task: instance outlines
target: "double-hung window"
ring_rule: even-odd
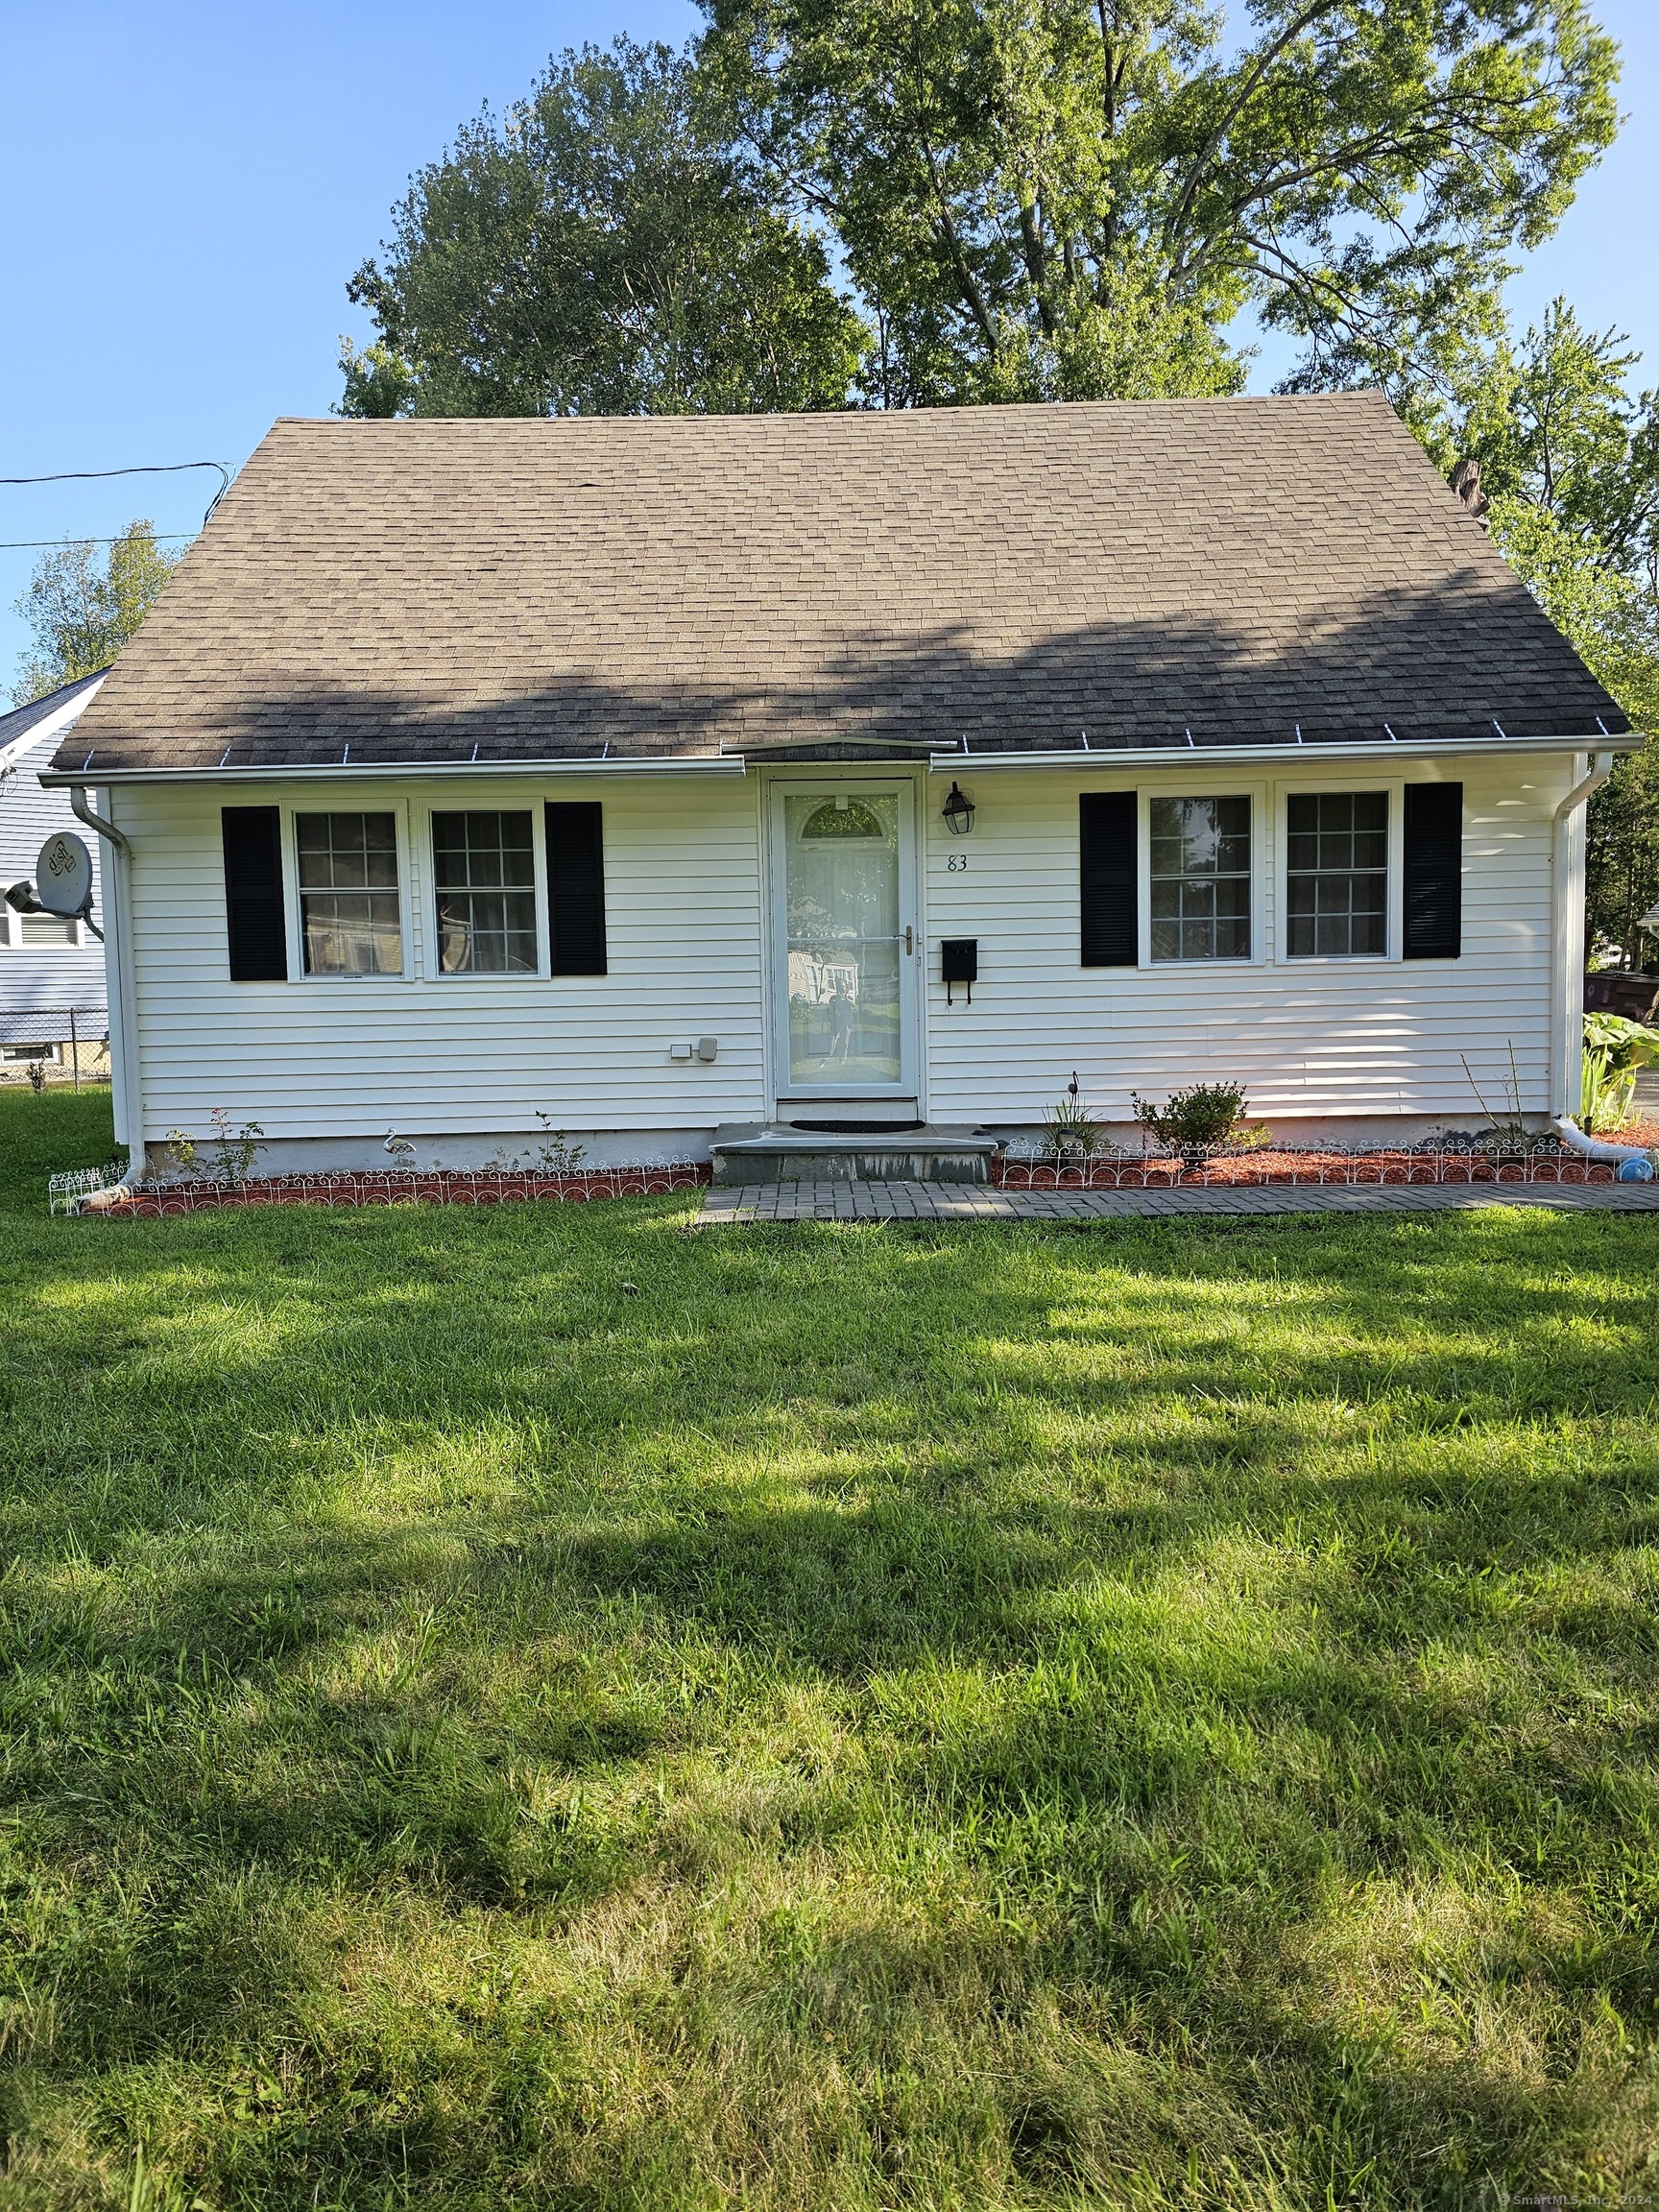
[[[1290,957],[1382,956],[1387,950],[1387,895],[1388,798],[1385,792],[1290,794],[1286,813],[1286,950]]]
[[[402,973],[402,936],[396,816],[388,812],[297,813],[294,819],[303,961],[307,974],[346,976]]]
[[[1153,962],[1251,958],[1251,800],[1243,795],[1213,798],[1153,798],[1150,802],[1150,951]]]
[[[431,817],[440,968],[444,974],[536,974],[538,965],[537,898],[532,816],[526,811],[435,812]]]

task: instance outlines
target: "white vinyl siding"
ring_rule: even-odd
[[[118,794],[118,819],[133,840],[134,949],[145,1131],[156,1142],[172,1126],[202,1127],[212,1106],[261,1124],[269,1138],[531,1130],[538,1111],[571,1131],[705,1127],[763,1113],[757,782],[741,779],[560,778],[308,785],[296,805],[293,787],[249,781],[179,790],[135,785]],[[401,976],[307,977],[295,960],[288,982],[228,981],[219,808],[224,805],[282,805],[286,812],[398,810],[404,859],[405,972]],[[425,827],[429,810],[540,808],[546,798],[603,801],[610,974],[469,977],[443,974]],[[719,1039],[716,1062],[671,1063],[671,1044],[709,1034]],[[293,874],[289,877],[289,928],[298,935]]]
[[[467,777],[291,786],[255,782],[123,788],[113,802],[133,845],[134,945],[145,1134],[204,1127],[211,1108],[261,1123],[269,1139],[531,1131],[538,1112],[570,1132],[709,1129],[768,1112],[761,836],[764,774],[737,777]],[[1427,1116],[1472,1127],[1481,1119],[1460,1056],[1489,1096],[1503,1097],[1512,1046],[1527,1110],[1548,1110],[1552,814],[1575,774],[1569,757],[1429,762],[1405,757],[1380,778],[1376,762],[1238,778],[1252,797],[1252,941],[1249,960],[1153,964],[1148,942],[1147,801],[1222,788],[1202,771],[955,770],[978,808],[972,835],[952,838],[939,816],[950,777],[917,778],[924,878],[915,973],[926,978],[922,1106],[935,1120],[1033,1125],[1077,1070],[1088,1101],[1108,1118],[1128,1119],[1131,1091],[1157,1097],[1192,1081],[1241,1081],[1255,1112],[1282,1118]],[[403,863],[404,974],[306,978],[295,961],[288,983],[228,982],[219,808],[227,803],[316,811],[397,810]],[[541,805],[545,799],[603,801],[609,974],[446,976],[441,971],[428,822],[431,811],[530,809],[537,842],[539,958],[546,966]],[[1285,933],[1285,820],[1289,792],[1389,790],[1389,955],[1359,959],[1290,958]],[[1399,961],[1399,793],[1406,781],[1462,781],[1465,812],[1462,958],[1450,962]],[[1078,793],[1116,787],[1142,794],[1141,966],[1085,970],[1079,960]],[[977,939],[980,979],[948,1009],[938,960],[942,937]],[[671,1060],[673,1046],[715,1036],[716,1061]]]
[[[1147,800],[1194,790],[1190,772],[957,771],[978,808],[971,837],[953,838],[938,817],[950,778],[934,777],[927,805],[928,1111],[934,1119],[1030,1123],[1062,1093],[1074,1068],[1090,1104],[1109,1119],[1129,1119],[1131,1091],[1157,1097],[1190,1082],[1241,1081],[1254,1112],[1281,1117],[1430,1115],[1473,1127],[1482,1121],[1460,1055],[1488,1095],[1506,1095],[1512,1045],[1527,1110],[1548,1110],[1552,810],[1575,776],[1569,757],[1419,761],[1388,762],[1393,824],[1405,781],[1462,781],[1465,817],[1462,956],[1455,962],[1403,963],[1398,959],[1398,835],[1390,846],[1390,958],[1358,962],[1290,957],[1283,929],[1285,798],[1291,792],[1382,789],[1376,762],[1262,776],[1254,785],[1255,957],[1248,962],[1153,965],[1147,958]],[[1079,958],[1078,793],[1107,788],[1135,788],[1142,800],[1141,967],[1082,968]],[[980,968],[972,1005],[947,1008],[937,946],[946,937],[977,937]]]
[[[0,886],[36,876],[39,848],[55,830],[67,830],[83,838],[92,855],[94,919],[104,925],[103,840],[74,817],[67,790],[42,788],[37,780],[96,689],[92,686],[38,724],[0,758]],[[8,907],[0,926],[0,1013],[73,1006],[101,1016],[106,1003],[105,948],[81,926],[47,917],[23,917]]]

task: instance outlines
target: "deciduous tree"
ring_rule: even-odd
[[[136,518],[105,549],[90,541],[69,540],[43,557],[15,607],[33,632],[34,649],[20,664],[12,697],[20,705],[110,664],[157,597],[180,556],[158,544],[152,522]]]
[[[704,0],[710,19],[703,63],[740,116],[757,173],[832,232],[878,330],[878,394],[887,404],[1237,390],[1244,371],[1227,329],[1244,305],[1305,342],[1298,385],[1383,380],[1400,396],[1449,378],[1469,349],[1501,330],[1500,292],[1516,252],[1548,236],[1615,129],[1615,51],[1578,0],[1250,0],[1244,37],[1233,41],[1224,9],[1191,0]]]
[[[1630,378],[1640,360],[1618,331],[1588,332],[1563,300],[1517,345],[1499,343],[1457,415],[1426,407],[1429,442],[1444,464],[1458,456],[1478,460],[1494,540],[1639,731],[1659,732],[1659,393],[1634,394]],[[1589,814],[1588,918],[1591,936],[1615,944],[1627,959],[1638,951],[1637,922],[1659,897],[1659,748],[1652,744],[1620,761],[1609,783],[1593,799]]]
[[[867,341],[864,325],[832,286],[825,248],[746,174],[688,57],[619,38],[609,51],[567,52],[500,122],[487,112],[463,130],[445,156],[415,177],[382,261],[366,263],[348,288],[379,326],[375,344],[344,353],[346,414],[477,415],[789,410],[845,406]]]

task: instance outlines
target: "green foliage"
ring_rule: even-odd
[[[1593,1010],[1584,1015],[1584,1040],[1586,1047],[1600,1053],[1615,1072],[1633,1072],[1659,1064],[1659,1030],[1601,1010]]]
[[[1518,345],[1501,341],[1450,398],[1421,386],[1408,411],[1430,450],[1448,471],[1462,457],[1479,462],[1494,541],[1639,732],[1659,732],[1659,393],[1634,393],[1629,378],[1639,360],[1617,331],[1588,332],[1559,299]],[[1609,940],[1628,962],[1639,956],[1638,918],[1659,898],[1659,747],[1651,744],[1622,760],[1590,805],[1588,827],[1588,929],[1590,942]]]
[[[1500,294],[1515,252],[1548,236],[1615,130],[1616,50],[1575,0],[1254,0],[1247,27],[1194,0],[709,0],[705,65],[741,116],[757,169],[778,193],[833,232],[879,335],[871,383],[883,404],[1227,392],[1240,387],[1245,364],[1224,333],[1245,302],[1307,342],[1298,386],[1382,379],[1403,396],[1502,328]]]
[[[69,540],[40,559],[27,589],[14,604],[32,631],[36,649],[20,663],[12,697],[18,706],[108,666],[139,626],[181,556],[158,545],[152,522],[136,518],[109,546],[102,549],[91,541]]]
[[[1557,298],[1518,346],[1506,339],[1498,344],[1466,402],[1459,448],[1480,461],[1482,487],[1492,497],[1520,503],[1550,517],[1567,539],[1593,549],[1599,561],[1622,575],[1652,571],[1659,544],[1659,394],[1632,395],[1629,374],[1641,360],[1618,331],[1586,331],[1565,300]]]
[[[252,1176],[263,1142],[263,1126],[251,1120],[234,1129],[226,1110],[218,1106],[210,1112],[211,1135],[201,1139],[180,1128],[170,1129],[165,1146],[159,1148],[166,1166],[183,1179],[202,1178],[214,1183],[239,1185]]]
[[[1589,912],[1592,929],[1619,946],[1627,964],[1653,972],[1656,932],[1640,930],[1641,920],[1659,901],[1659,743],[1651,740],[1639,752],[1620,759],[1608,782],[1591,801],[1589,827]],[[1648,731],[1654,726],[1644,716],[1636,726]]]
[[[1632,1119],[1637,1074],[1641,1069],[1659,1064],[1659,1031],[1599,1009],[1584,1016],[1583,1078],[1579,1122],[1591,1134],[1608,1134],[1625,1126]]]
[[[345,378],[345,395],[336,411],[344,416],[364,419],[390,419],[413,411],[418,379],[412,366],[379,341],[359,349],[342,336],[340,363]]]
[[[687,58],[620,38],[607,51],[567,52],[499,124],[488,110],[461,132],[452,150],[415,177],[383,263],[366,262],[348,289],[379,325],[376,344],[343,353],[346,414],[482,415],[782,410],[844,406],[866,344],[863,325],[831,285],[824,248],[747,179]]]
[[[1045,1115],[1046,1149],[1056,1153],[1070,1152],[1086,1158],[1092,1157],[1099,1148],[1102,1137],[1101,1125],[1082,1099],[1077,1076],[1074,1070],[1067,1094]]]
[[[1659,1691],[1652,1410],[1659,1388],[1659,1250],[1647,1220],[1512,1211],[1391,1219],[684,1233],[686,1204],[242,1212],[149,1224],[43,1218],[40,1176],[109,1150],[108,1098],[0,1096],[11,1309],[0,1359],[9,1445],[0,1469],[4,2200],[21,2212],[580,2206],[587,2212],[863,2212],[1133,2205],[1137,2212],[1362,2212],[1533,2194],[1611,2202],[1651,2191],[1659,1993],[1652,1716]]]
[[[1161,1108],[1132,1093],[1133,1118],[1166,1146],[1192,1160],[1205,1159],[1227,1143],[1247,1110],[1245,1094],[1240,1086],[1222,1084],[1200,1085],[1172,1093],[1166,1104]]]

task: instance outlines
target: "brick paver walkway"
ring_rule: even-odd
[[[1659,1213],[1659,1182],[1622,1185],[1466,1184],[1402,1186],[1330,1185],[1069,1190],[1003,1190],[981,1185],[903,1181],[806,1180],[709,1189],[697,1220],[700,1226],[803,1220],[1082,1220],[1101,1218],[1432,1213],[1501,1205],[1579,1212]]]

